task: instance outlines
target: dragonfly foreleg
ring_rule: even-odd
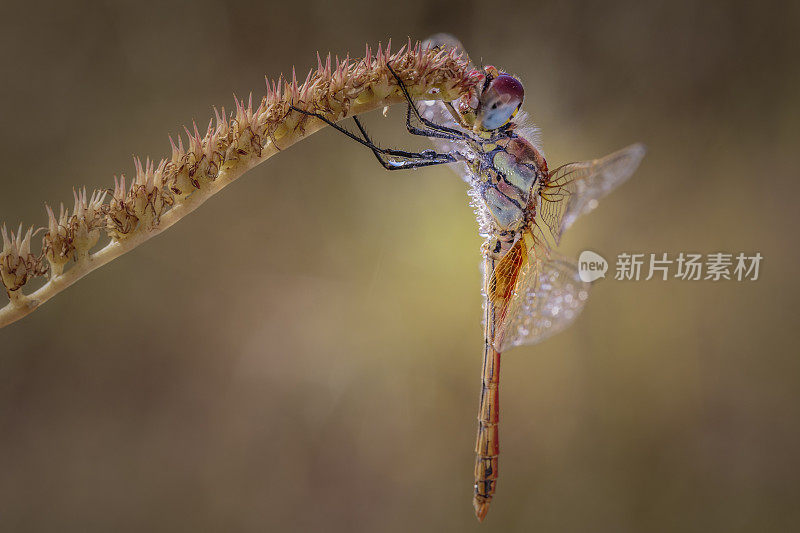
[[[304,115],[316,118],[320,120],[355,141],[371,149],[383,167],[389,170],[395,170],[415,168],[450,163],[456,161],[456,157],[448,153],[438,153],[432,150],[426,150],[422,152],[412,152],[381,148],[373,143],[356,117],[353,118],[362,134],[365,138],[363,139],[321,114],[300,109],[295,106],[290,106],[291,109]],[[403,161],[393,161],[387,157],[394,157],[403,158]]]
[[[439,138],[449,140],[463,140],[467,138],[467,136],[462,134],[463,135],[458,136],[454,134],[431,129],[419,128],[413,125],[411,121],[412,117],[412,107],[417,114],[416,106],[412,103],[409,103],[407,107],[406,124],[407,129],[411,134],[433,138]]]
[[[409,112],[413,109],[414,116],[423,124],[432,130],[438,132],[450,134],[461,140],[472,138],[464,132],[442,125],[438,124],[422,116],[417,109],[404,83],[387,62],[387,67],[393,76],[404,95],[409,105]],[[416,134],[411,129],[412,127],[407,119],[407,121],[409,132]]]
[[[396,170],[450,163],[456,161],[456,157],[449,153],[438,153],[432,150],[427,150],[417,153],[398,150],[378,148],[370,138],[368,134],[358,118],[354,116],[353,119],[367,144],[371,147],[374,154],[380,163],[388,170]],[[407,159],[404,161],[396,161],[384,159],[385,155]]]

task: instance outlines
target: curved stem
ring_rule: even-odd
[[[221,171],[217,179],[206,187],[197,191],[169,210],[162,216],[158,225],[149,231],[137,232],[121,240],[113,240],[99,250],[78,261],[70,268],[64,272],[54,276],[41,287],[29,295],[20,294],[0,309],[0,328],[12,323],[30,314],[48,300],[91,272],[126,253],[167,229],[200,206],[211,197],[252,168],[270,157],[279,151],[270,139],[263,148],[261,157],[254,157],[242,165],[238,165],[229,171]],[[325,123],[316,122],[305,125],[303,133],[292,138],[285,137],[280,140],[283,149],[324,127]],[[369,109],[364,109],[357,112],[363,112]]]
[[[267,141],[262,150],[260,157],[254,156],[229,170],[222,170],[214,181],[196,191],[164,213],[158,225],[147,231],[135,232],[120,240],[114,239],[101,249],[79,260],[65,271],[54,275],[39,289],[28,295],[24,295],[21,290],[12,293],[10,302],[0,309],[0,328],[12,323],[30,314],[54,296],[64,290],[89,273],[128,252],[167,229],[193,211],[218,192],[254,167],[285,148],[323,128],[325,123],[317,119],[310,119],[301,127],[279,139],[280,148],[276,147],[272,139]],[[385,106],[405,101],[401,95],[390,95],[380,100],[353,105],[346,116],[352,116]]]
[[[9,237],[2,225],[3,246],[0,250],[0,281],[6,287],[10,302],[0,309],[0,328],[19,320],[86,275],[159,234],[196,209],[212,196],[255,166],[328,124],[381,107],[406,101],[412,95],[424,99],[453,100],[472,90],[477,79],[464,59],[454,51],[449,52],[413,45],[409,38],[408,44],[392,55],[389,45],[375,54],[367,47],[364,59],[338,61],[332,68],[330,55],[324,62],[318,57],[318,69],[299,85],[293,72],[291,83],[283,78],[267,84],[267,93],[255,110],[251,100],[236,100],[236,111],[229,116],[215,113],[217,123],[202,137],[195,124],[193,133],[186,128],[188,144],[185,149],[180,137],[177,146],[172,142],[172,156],[157,163],[135,159],[136,173],[128,188],[124,177],[115,180],[113,199],[103,204],[106,194],[95,190],[90,196],[85,189],[74,192],[75,206],[72,215],[60,210],[58,216],[48,207],[48,231],[44,235],[41,255],[31,254],[30,244],[33,228],[23,235],[21,228]],[[23,292],[25,282],[47,272],[45,260],[50,264],[50,278],[42,287],[28,295]],[[88,253],[97,241],[97,230],[104,225],[111,238],[110,243],[93,253]],[[61,269],[70,258],[76,259],[67,270]],[[319,112],[322,119],[307,116]]]

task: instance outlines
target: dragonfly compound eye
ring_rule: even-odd
[[[481,96],[477,123],[482,129],[491,130],[499,128],[507,123],[521,106],[524,96],[524,90],[520,81],[516,78],[507,74],[501,74],[492,80]]]

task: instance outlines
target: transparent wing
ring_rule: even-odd
[[[424,118],[440,125],[459,130],[463,130],[462,126],[457,122],[448,108],[443,102],[436,100],[421,100],[416,102],[417,109]],[[450,34],[440,33],[431,36],[423,42],[422,46],[436,47],[445,50],[453,50],[464,55],[467,60],[470,60],[460,41]],[[450,152],[456,149],[464,149],[461,143],[438,138],[429,138],[438,152]],[[468,183],[472,181],[472,175],[465,163],[461,162],[451,166],[459,173],[464,181]]]
[[[423,117],[439,124],[453,128],[462,129],[445,105],[440,101],[432,100],[426,101],[425,100],[417,102],[418,109]],[[450,51],[454,50],[459,54],[463,54],[464,59],[468,61],[470,67],[473,67],[465,50],[461,42],[451,34],[443,33],[437,33],[426,39],[422,44],[423,47],[437,48]],[[452,146],[452,143],[441,139],[431,139],[438,147],[441,142],[441,146]]]
[[[561,331],[570,325],[581,312],[588,298],[590,284],[582,281],[579,276],[577,266],[573,261],[556,255],[549,251],[545,245],[535,239],[531,233],[526,233],[496,266],[486,290],[499,310],[496,316],[494,346],[500,353],[515,346],[535,344]]]
[[[575,263],[565,258],[552,257],[539,262],[538,268],[531,268],[528,275],[520,279],[515,296],[516,302],[513,306],[513,312],[508,315],[503,328],[504,334],[498,350],[502,352],[514,346],[535,344],[567,328],[579,315],[588,299],[590,284],[581,280]]]
[[[565,230],[580,216],[594,209],[598,205],[598,200],[629,178],[637,168],[645,154],[646,148],[641,144],[634,144],[602,158],[583,162],[572,163],[559,167],[551,172],[541,190],[541,204],[539,216],[550,231],[557,245]]]

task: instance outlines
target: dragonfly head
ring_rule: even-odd
[[[485,80],[478,101],[473,128],[476,131],[488,131],[495,130],[504,126],[516,115],[520,108],[524,97],[524,90],[520,81],[513,76],[500,72],[493,66],[484,67]]]

